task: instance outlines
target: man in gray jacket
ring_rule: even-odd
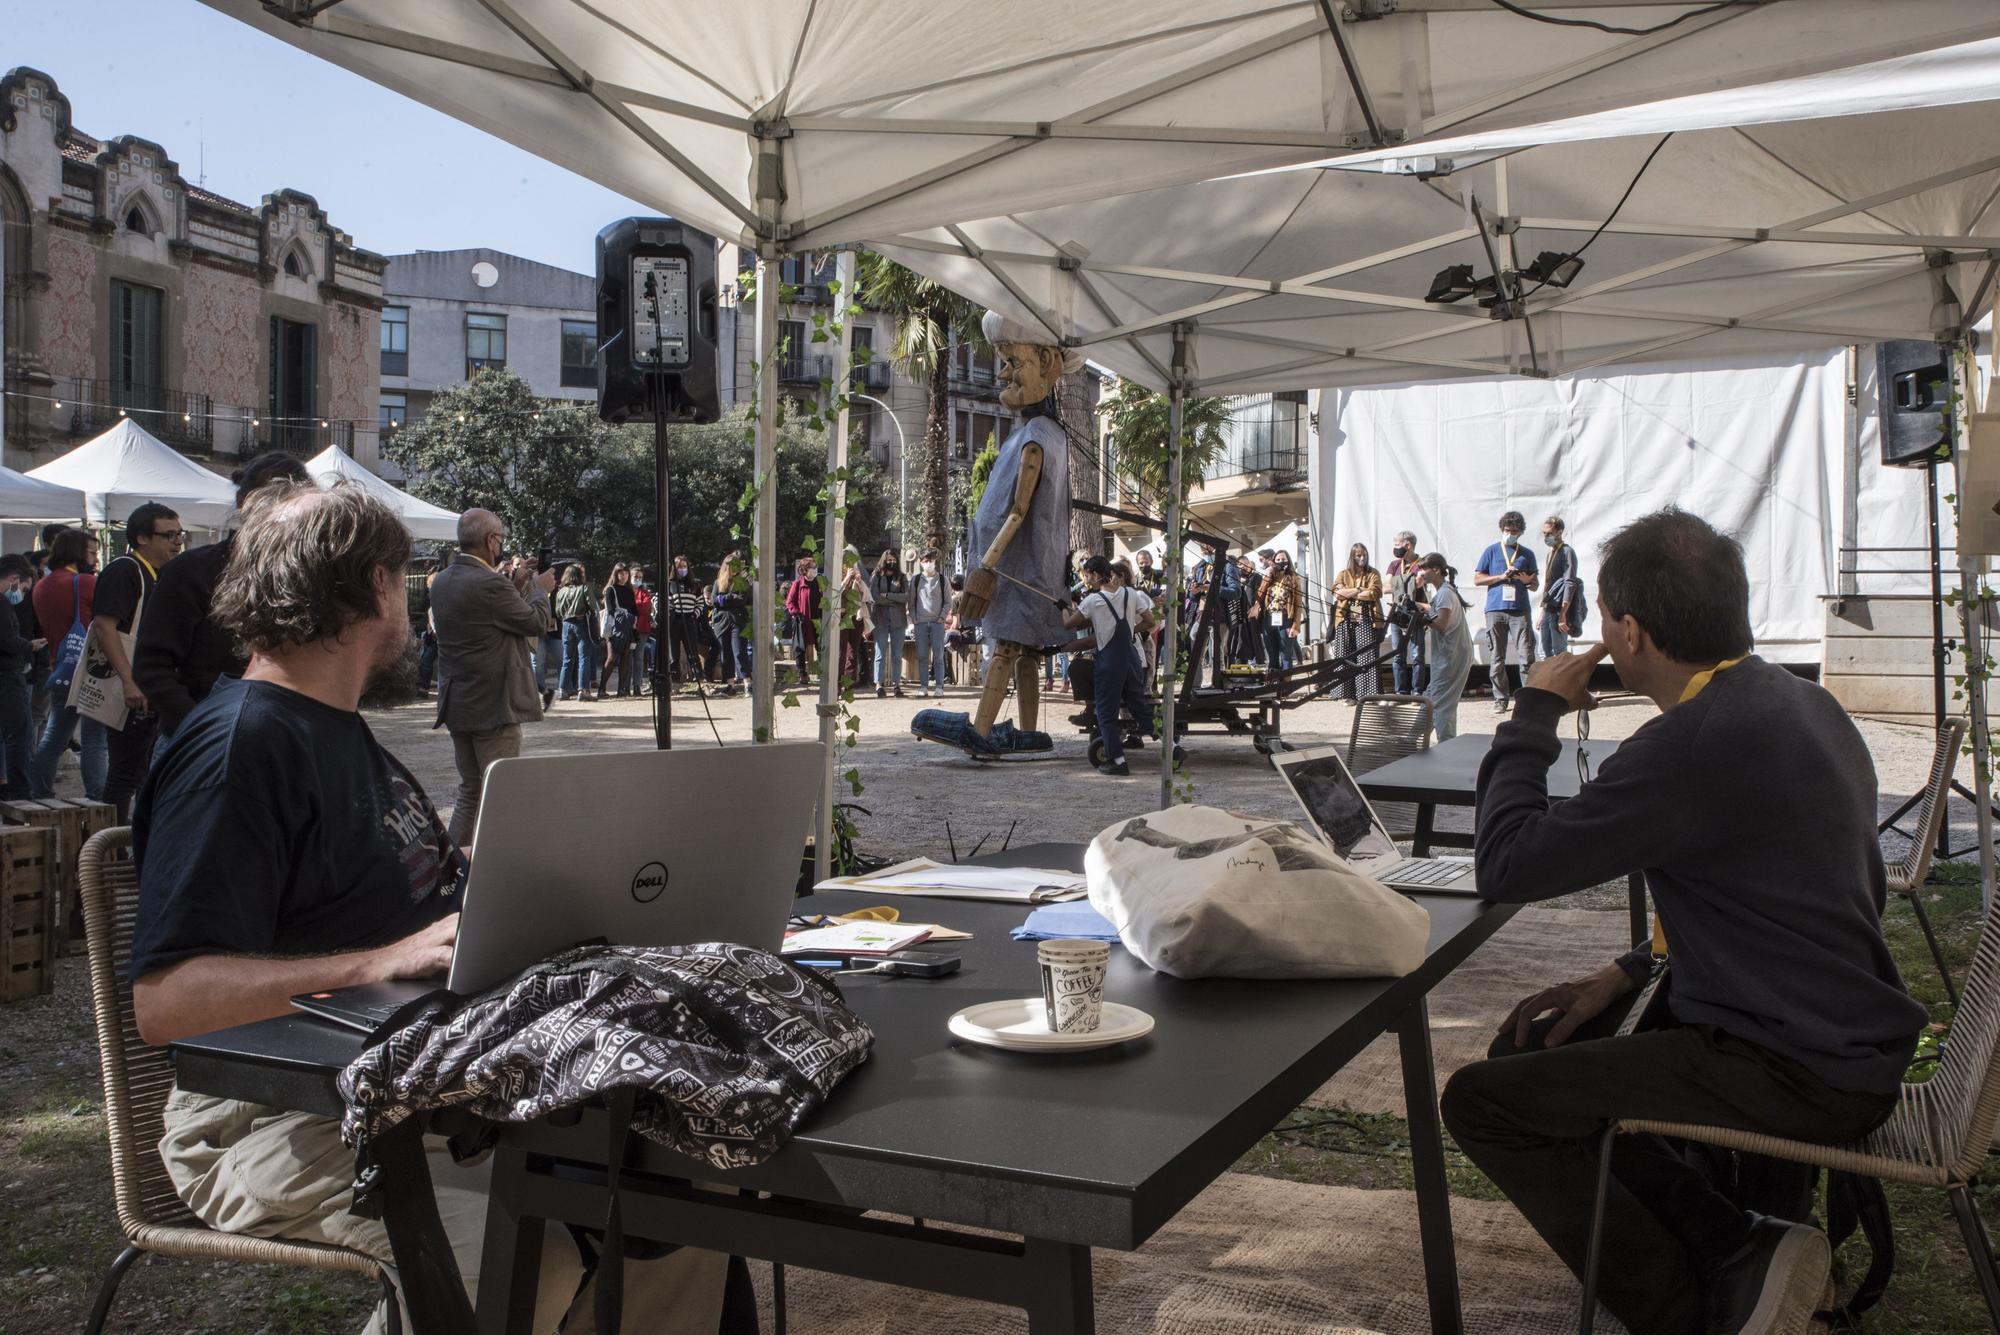
[[[430,591],[441,678],[435,727],[445,727],[451,734],[460,781],[449,825],[450,837],[463,848],[473,837],[486,768],[496,760],[520,755],[522,721],[539,721],[543,715],[540,692],[530,666],[530,650],[552,624],[547,596],[554,581],[553,571],[542,573],[523,592],[495,568],[507,537],[502,519],[491,511],[473,508],[461,516],[458,527],[459,553],[437,576]]]

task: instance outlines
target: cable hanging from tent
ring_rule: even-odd
[[[1587,28],[1613,35],[1648,36],[1665,31],[1696,18],[1727,10],[1753,8],[1762,5],[1767,0],[1727,0],[1689,11],[1649,28],[1633,28],[1610,25],[1594,19],[1560,17],[1533,11],[1511,0],[1489,0],[1496,6],[1520,17],[1556,26]]]
[[[1568,255],[1569,260],[1578,260],[1615,220],[1656,157],[1674,136],[1674,131],[1663,135],[1644,160],[1626,188],[1605,218],[1583,243]],[[1550,284],[1551,279],[1545,276],[1534,288],[1521,296],[1524,301]],[[1565,281],[1561,286],[1568,286]]]

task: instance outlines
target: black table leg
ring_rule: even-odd
[[[1418,803],[1416,810],[1416,823],[1413,836],[1412,857],[1421,858],[1430,856],[1434,821],[1434,805],[1430,803]]]
[[[1025,1260],[1030,1277],[1027,1287],[1031,1295],[1025,1306],[1028,1314],[1030,1335],[1094,1335],[1094,1305],[1090,1247],[1024,1238]]]
[[[1463,1325],[1450,1208],[1426,1000],[1420,997],[1397,1021],[1394,1027],[1399,1043],[1428,1300],[1433,1335],[1462,1335]]]
[[[502,1144],[494,1152],[476,1308],[480,1335],[532,1335],[545,1221],[521,1213],[521,1188],[527,1174],[527,1154]]]
[[[1643,873],[1636,871],[1628,876],[1629,909],[1632,944],[1635,948],[1650,941],[1652,933],[1648,910],[1646,881]]]

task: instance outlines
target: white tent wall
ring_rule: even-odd
[[[1752,573],[1752,619],[1760,651],[1777,662],[1818,664],[1822,633],[1822,595],[1837,591],[1841,547],[1915,547],[1927,541],[1922,471],[1881,467],[1873,422],[1872,373],[1865,375],[1852,432],[1847,407],[1848,357],[1836,351],[1619,369],[1543,381],[1508,378],[1327,390],[1319,395],[1320,437],[1311,462],[1312,538],[1318,570],[1337,570],[1354,540],[1384,553],[1397,529],[1414,528],[1424,550],[1442,550],[1459,570],[1466,591],[1480,551],[1497,536],[1495,520],[1505,509],[1521,510],[1537,543],[1541,519],[1559,512],[1584,556],[1582,574],[1590,588],[1595,545],[1625,522],[1672,503],[1698,513],[1743,540]],[[1921,576],[1869,579],[1870,592],[1920,592]],[[1911,555],[1874,564],[1916,567],[1922,558]],[[1872,349],[1864,348],[1859,364],[1872,367]]]

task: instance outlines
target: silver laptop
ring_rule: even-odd
[[[585,943],[656,946],[726,941],[779,950],[791,908],[822,771],[823,747],[813,742],[696,750],[607,752],[502,759],[487,772],[448,985],[458,995],[476,995],[561,950]],[[369,1032],[408,1002],[436,990],[442,980],[399,980],[294,997],[298,1009]]]
[[[1327,746],[1277,753],[1272,761],[1323,841],[1352,866],[1379,881],[1398,889],[1458,893],[1476,893],[1472,859],[1453,857],[1404,858],[1344,762],[1339,746]]]

